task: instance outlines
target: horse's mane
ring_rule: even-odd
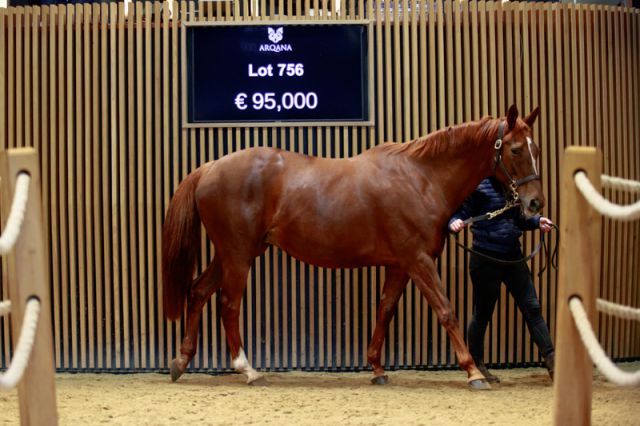
[[[500,120],[492,117],[485,117],[479,120],[464,123],[435,131],[425,136],[403,143],[388,142],[377,146],[371,149],[392,155],[397,154],[401,154],[416,158],[435,157],[448,152],[455,152],[461,148],[467,149],[480,147],[489,140],[494,141],[497,137]]]

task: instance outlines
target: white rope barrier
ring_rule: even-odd
[[[0,316],[3,316],[11,312],[11,301],[3,301],[1,302],[0,303]]]
[[[0,239],[0,255],[5,255],[12,249],[20,233],[21,226],[24,219],[28,197],[28,193],[30,177],[27,173],[20,173],[17,178],[15,191],[10,213],[3,233]]]
[[[40,303],[38,299],[33,298],[28,301],[26,305],[20,336],[10,365],[4,374],[0,376],[0,389],[7,390],[13,389],[21,379],[27,366],[33,345],[40,311]]]
[[[604,187],[640,193],[640,182],[602,174],[601,177],[601,182]]]
[[[611,382],[620,386],[640,385],[640,371],[632,372],[626,372],[620,369],[614,364],[611,361],[603,350],[594,333],[581,301],[578,297],[572,297],[569,301],[569,308],[583,342],[593,362],[601,373]]]
[[[580,171],[575,174],[574,178],[576,185],[584,197],[596,211],[605,216],[623,221],[631,221],[640,218],[640,200],[632,204],[623,206],[611,202],[603,197],[593,186],[584,172]]]
[[[625,319],[636,320],[640,320],[640,309],[618,304],[604,300],[600,298],[596,298],[596,306],[599,311],[615,316]]]

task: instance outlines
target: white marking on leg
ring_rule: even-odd
[[[253,369],[250,364],[247,358],[243,349],[241,347],[239,354],[237,358],[233,359],[232,364],[235,370],[246,375],[248,379],[246,383],[250,383],[259,378],[262,377],[262,374]]]

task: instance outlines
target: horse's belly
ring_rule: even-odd
[[[349,268],[378,265],[386,265],[395,264],[396,260],[386,245],[382,243],[377,243],[375,239],[370,237],[364,238],[358,238],[358,232],[345,233],[341,235],[335,235],[329,232],[308,229],[304,234],[297,232],[286,232],[281,233],[276,230],[267,238],[267,242],[279,247],[295,258],[309,264],[322,267],[333,268]]]
[[[306,250],[297,250],[290,248],[280,247],[286,252],[295,258],[310,265],[327,268],[356,268],[368,266],[382,266],[396,264],[395,260],[390,256],[355,255],[345,252],[341,254],[336,252],[330,254],[319,252],[314,252]]]

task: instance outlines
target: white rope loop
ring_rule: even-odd
[[[640,309],[618,304],[604,300],[600,298],[596,298],[596,306],[598,310],[604,313],[611,315],[616,316],[620,318],[634,320],[640,320]]]
[[[11,301],[3,301],[1,302],[0,303],[0,316],[3,316],[11,312]]]
[[[32,298],[26,304],[20,336],[10,365],[4,374],[0,376],[0,389],[7,390],[13,389],[21,379],[27,366],[32,349],[36,331],[40,310],[40,303],[38,299]]]
[[[569,301],[569,307],[575,323],[584,344],[593,362],[601,373],[611,382],[620,386],[640,385],[640,371],[632,372],[626,372],[620,369],[614,364],[611,361],[605,353],[595,335],[581,301],[578,297],[572,297]]]
[[[616,189],[623,190],[630,192],[635,192],[640,193],[640,182],[607,175],[602,174],[601,177],[601,182],[604,187]]]
[[[592,207],[600,213],[605,216],[623,221],[631,221],[640,218],[640,200],[632,204],[623,206],[611,202],[603,197],[593,186],[584,172],[580,171],[575,174],[574,178],[576,185],[582,194]]]
[[[28,194],[30,178],[29,174],[25,173],[20,173],[17,178],[15,191],[10,213],[3,233],[0,239],[0,255],[5,255],[12,249],[20,233],[21,226],[24,219],[28,198]]]

